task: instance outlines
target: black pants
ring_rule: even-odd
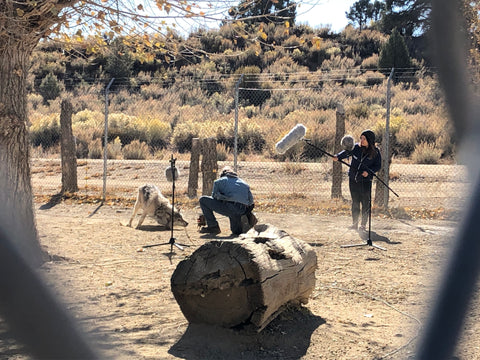
[[[366,181],[356,182],[352,179],[349,180],[349,185],[352,201],[352,219],[354,225],[358,225],[359,218],[360,212],[360,205],[361,207],[361,225],[366,226],[367,220],[368,222],[372,183],[371,181]]]

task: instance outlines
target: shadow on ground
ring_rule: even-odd
[[[275,319],[260,333],[249,333],[200,324],[190,324],[180,340],[170,348],[169,353],[177,357],[191,360],[204,359],[238,359],[247,360],[276,358],[281,359],[299,359],[305,355],[310,345],[310,337],[316,329],[325,322],[322,318],[313,314],[306,308],[302,307],[298,308],[294,307],[283,312]]]
[[[62,193],[58,193],[56,194],[51,196],[48,202],[44,204],[43,204],[38,208],[41,210],[47,210],[52,208],[57,205],[61,203],[64,198],[64,196]]]
[[[367,241],[370,236],[371,241],[374,242],[382,242],[393,245],[401,244],[401,242],[396,241],[392,241],[387,237],[383,236],[379,234],[374,231],[370,231],[370,234],[367,230],[367,232],[359,233],[360,238],[363,240]]]

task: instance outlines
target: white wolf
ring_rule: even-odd
[[[128,224],[131,228],[133,219],[140,209],[142,209],[142,213],[136,227],[139,228],[142,224],[146,216],[148,215],[155,219],[160,225],[165,226],[166,229],[171,229],[172,221],[172,206],[167,198],[163,196],[160,190],[155,185],[149,184],[138,187],[138,193],[133,212]],[[173,214],[173,225],[176,225],[186,227],[189,223],[184,220],[180,212],[174,207]]]

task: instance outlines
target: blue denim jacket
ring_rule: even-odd
[[[245,181],[237,177],[229,176],[223,176],[216,180],[213,185],[212,193],[212,197],[218,200],[220,200],[240,203],[249,206],[253,204],[253,196],[251,192],[250,187]]]

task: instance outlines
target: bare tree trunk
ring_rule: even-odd
[[[26,79],[30,57],[33,46],[22,41],[22,38],[8,37],[1,35],[0,40],[0,174],[0,225],[15,243],[15,245],[28,262],[36,266],[43,261],[34,218],[32,188],[30,176],[30,151],[27,127],[27,110]]]
[[[62,175],[62,193],[69,192],[78,192],[77,175],[77,169],[76,148],[72,130],[72,118],[73,108],[71,102],[68,100],[63,100],[61,104],[60,124],[61,128],[61,153]]]

